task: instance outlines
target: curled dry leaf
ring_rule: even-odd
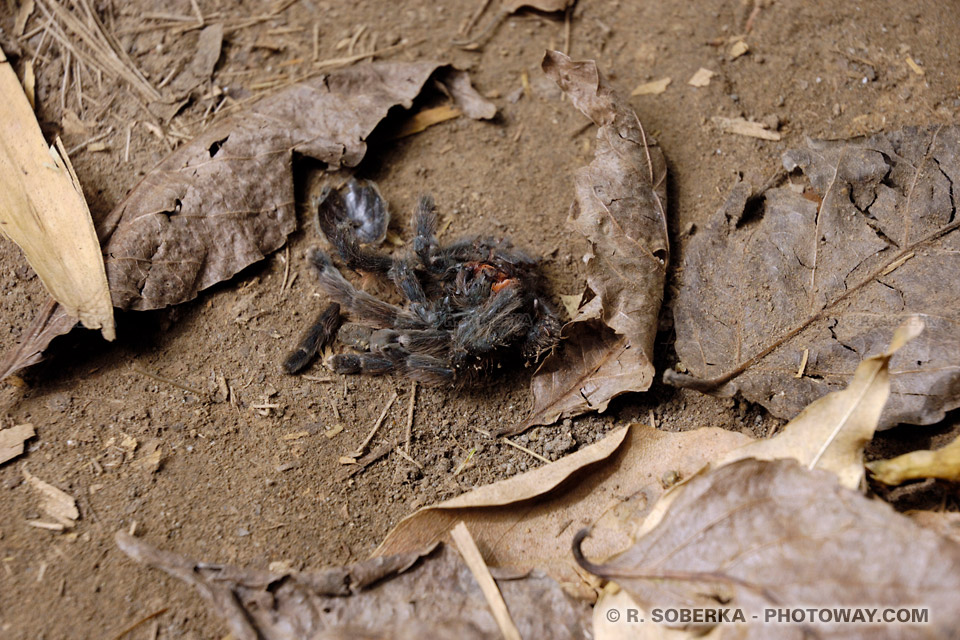
[[[858,141],[810,142],[808,148],[788,151],[782,159],[788,171],[799,167],[811,182],[803,195],[785,187],[766,190],[758,203],[743,184],[736,186],[726,204],[692,240],[684,265],[684,281],[675,306],[677,353],[691,375],[666,372],[667,382],[708,392],[731,394],[737,391],[781,417],[790,418],[815,399],[843,385],[863,358],[883,351],[895,327],[911,314],[924,316],[926,331],[898,352],[891,362],[891,397],[880,420],[880,429],[902,422],[927,424],[939,421],[946,411],[960,406],[960,243],[960,221],[954,200],[954,185],[960,183],[960,126],[942,126],[927,128],[908,128]]]
[[[871,462],[866,465],[875,479],[887,485],[898,485],[911,480],[930,478],[936,478],[955,482],[960,481],[960,436],[948,445],[936,450],[920,450],[907,453],[891,459]]]
[[[844,486],[851,489],[859,487],[864,474],[863,449],[873,436],[890,392],[889,362],[896,352],[922,333],[923,321],[915,317],[905,322],[896,332],[886,352],[866,359],[859,364],[847,388],[827,395],[815,401],[784,427],[783,431],[771,439],[754,441],[727,454],[718,464],[723,464],[749,457],[767,460],[791,457],[809,468],[819,468],[833,472]]]
[[[196,562],[174,553],[162,551],[122,531],[116,534],[117,545],[135,561],[155,567],[195,587],[225,621],[237,640],[327,640],[356,638],[418,640],[425,638],[457,638],[469,640],[500,638],[498,626],[474,577],[455,550],[445,548],[372,559],[343,567],[305,572],[270,572]],[[552,638],[574,640],[589,638],[590,606],[567,595],[558,583],[536,572],[517,579],[500,580],[498,586],[523,638]]]
[[[113,313],[100,245],[81,187],[60,140],[48,148],[30,103],[22,90],[12,67],[0,49],[0,95],[4,96],[0,106],[0,230],[20,247],[46,289],[63,307],[63,311],[74,323],[79,319],[86,327],[101,330],[104,337],[111,341],[115,336]]]
[[[473,90],[465,73],[430,62],[406,63],[379,62],[357,66],[305,81],[256,102],[244,111],[210,127],[190,143],[176,150],[145,176],[130,193],[98,226],[113,306],[124,309],[142,310],[155,309],[190,300],[200,291],[230,277],[280,247],[296,225],[292,165],[295,156],[307,156],[323,162],[329,170],[356,166],[366,153],[366,138],[394,105],[409,107],[432,76],[449,85],[449,92],[466,116],[490,117],[496,109]],[[0,379],[36,361],[54,336],[68,332],[74,324],[61,308],[48,304],[25,333],[25,340],[0,362]]]
[[[561,352],[549,356],[530,383],[534,398],[533,412],[527,422],[509,430],[515,432],[537,424],[550,424],[559,418],[605,409],[611,399],[625,392],[648,390],[654,376],[653,347],[669,255],[666,215],[666,163],[661,149],[645,132],[634,110],[608,85],[593,61],[575,62],[559,52],[547,52],[542,68],[570,97],[572,102],[598,126],[597,150],[593,162],[576,173],[575,182],[576,199],[569,219],[573,228],[590,242],[592,254],[587,265],[587,285],[595,296],[564,329],[565,342]]]
[[[960,545],[920,526],[882,502],[871,500],[840,485],[832,474],[804,469],[792,460],[764,461],[748,458],[699,475],[682,486],[662,521],[626,552],[603,566],[582,559],[582,566],[594,574],[616,581],[643,609],[678,608],[743,609],[748,625],[737,627],[739,638],[810,638],[810,632],[821,638],[915,637],[952,638],[960,621]],[[775,627],[752,621],[753,614],[764,620],[764,609],[780,607],[855,607],[925,607],[929,612],[929,625],[824,625],[817,623]]]
[[[458,522],[464,521],[484,552],[485,561],[493,567],[539,568],[565,584],[576,585],[583,582],[572,564],[569,549],[576,530],[589,524],[594,530],[587,548],[592,557],[607,557],[628,547],[637,527],[665,490],[669,478],[682,478],[695,474],[704,465],[749,440],[748,436],[710,427],[682,433],[663,432],[640,424],[615,431],[599,442],[535,470],[475,490],[439,504],[422,509],[402,520],[387,536],[374,555],[385,556],[422,548],[443,539]]]

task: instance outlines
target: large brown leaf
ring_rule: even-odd
[[[863,358],[882,352],[892,333],[907,315],[923,315],[927,329],[891,360],[892,395],[881,419],[880,429],[902,422],[928,424],[941,420],[945,411],[960,406],[960,236],[953,184],[960,182],[960,126],[940,126],[928,128],[909,128],[856,141],[809,143],[809,148],[788,151],[782,160],[786,169],[800,168],[811,183],[803,195],[789,188],[767,189],[759,206],[748,207],[749,188],[738,184],[725,206],[691,242],[684,265],[684,282],[675,307],[678,355],[692,375],[666,372],[668,382],[705,391],[729,394],[739,390],[746,398],[761,403],[777,416],[789,418],[817,398],[843,385]]]
[[[591,525],[593,534],[586,549],[594,557],[607,557],[628,547],[635,531],[671,482],[697,473],[704,465],[751,440],[745,435],[716,428],[706,428],[680,433],[663,432],[640,424],[616,431],[591,446],[545,466],[507,480],[480,487],[464,495],[418,511],[400,522],[388,535],[375,553],[379,556],[404,553],[436,543],[458,522],[465,521],[491,566],[510,566],[522,569],[539,568],[571,587],[582,584],[570,554],[570,544],[578,528]]]
[[[628,102],[613,91],[592,61],[575,62],[559,52],[547,52],[542,68],[570,97],[572,102],[599,127],[594,162],[575,173],[575,200],[569,221],[574,230],[589,241],[592,254],[587,265],[587,285],[595,296],[564,329],[565,341],[562,351],[549,357],[531,383],[535,406],[528,421],[509,430],[513,432],[593,410],[603,412],[611,399],[625,392],[648,390],[654,376],[653,347],[669,255],[666,216],[666,163],[657,142],[647,134]]]
[[[202,290],[233,275],[281,246],[296,226],[292,165],[295,156],[308,156],[323,162],[331,170],[356,166],[366,153],[366,138],[393,106],[409,107],[432,75],[447,84],[460,109],[470,117],[491,118],[496,109],[473,90],[465,74],[433,62],[405,63],[384,62],[361,65],[300,83],[254,103],[248,109],[215,125],[154,167],[98,227],[114,307],[137,310],[155,309],[191,300]],[[47,306],[26,332],[26,339],[0,362],[0,378],[37,361],[51,339],[72,329],[74,322],[59,307]]]
[[[750,625],[737,628],[736,637],[953,638],[960,622],[960,545],[920,526],[882,502],[870,500],[838,484],[832,473],[805,469],[790,460],[762,461],[748,458],[697,476],[681,487],[662,521],[626,552],[601,567],[584,561],[584,569],[617,582],[643,609],[692,607],[742,609]],[[929,625],[819,625],[758,624],[751,616],[764,620],[764,609],[782,607],[927,607]]]
[[[500,632],[476,580],[455,550],[446,547],[432,553],[418,552],[370,560],[348,566],[308,572],[272,572],[196,562],[174,553],[159,550],[122,531],[115,536],[120,548],[134,560],[162,570],[195,587],[210,604],[215,613],[225,619],[236,640],[313,640],[454,638],[472,640],[501,638]],[[523,638],[590,639],[590,607],[569,597],[555,581],[537,573],[511,579],[501,579],[497,585]]]

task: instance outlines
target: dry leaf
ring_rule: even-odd
[[[24,477],[32,487],[40,493],[42,498],[40,508],[48,515],[56,520],[58,524],[65,528],[72,528],[80,517],[74,498],[65,492],[35,477],[24,468],[22,472]]]
[[[718,127],[723,132],[761,139],[774,141],[778,141],[782,138],[778,132],[772,131],[765,124],[758,122],[751,122],[741,117],[733,118],[728,118],[716,116],[711,119]]]
[[[750,440],[742,434],[711,428],[679,433],[664,432],[640,424],[615,431],[599,442],[535,470],[472,491],[442,503],[422,509],[402,520],[387,536],[374,554],[380,556],[405,552],[438,542],[459,522],[464,520],[483,551],[486,562],[493,567],[539,568],[563,583],[578,584],[581,580],[572,563],[569,552],[571,540],[578,529],[591,524],[594,533],[586,546],[590,555],[606,557],[627,547],[635,530],[664,491],[664,478],[691,476],[709,462]]]
[[[182,98],[198,87],[210,81],[216,65],[221,55],[224,30],[223,24],[217,23],[206,27],[200,31],[196,45],[192,50],[194,54],[189,65],[168,85],[174,101]]]
[[[9,62],[0,49],[0,95],[5,96],[0,106],[0,229],[21,248],[46,289],[64,308],[65,313],[80,320],[87,328],[100,329],[107,340],[114,339],[114,320],[100,246],[81,188],[59,139],[54,146],[47,146],[32,109]]]
[[[872,438],[889,395],[890,387],[889,362],[894,353],[923,331],[923,322],[918,318],[912,318],[899,328],[885,353],[865,359],[858,367],[846,389],[828,394],[809,405],[774,438],[752,442],[729,453],[717,463],[722,464],[749,457],[766,460],[791,457],[809,468],[819,468],[833,472],[847,488],[856,489],[863,478],[863,449]]]
[[[98,226],[114,307],[138,310],[156,309],[190,300],[202,290],[228,278],[281,246],[296,226],[292,165],[295,154],[320,159],[331,171],[357,165],[366,153],[366,138],[394,105],[409,107],[431,76],[447,84],[449,93],[466,115],[495,112],[495,107],[471,89],[467,74],[429,62],[407,63],[377,62],[341,70],[295,85],[252,104],[248,109],[212,126],[188,144],[177,149],[148,174]],[[57,306],[49,305],[40,312],[19,346],[6,354],[0,366],[0,379],[37,361],[51,339],[72,329],[73,323]]]
[[[960,622],[960,545],[914,524],[885,503],[872,500],[839,485],[832,474],[804,469],[792,460],[764,461],[747,458],[694,477],[682,487],[662,521],[625,553],[603,565],[581,562],[586,570],[617,582],[643,609],[678,608],[742,609],[748,624],[737,627],[737,638],[828,638],[915,637],[953,638]],[[922,625],[854,625],[828,626],[817,623],[764,625],[753,620],[753,614],[764,620],[764,609],[779,607],[926,607],[930,622]]]
[[[225,619],[236,640],[321,640],[457,638],[461,640],[487,640],[501,637],[496,623],[473,576],[455,550],[445,548],[435,552],[419,552],[369,560],[344,567],[306,572],[272,572],[198,562],[154,548],[122,531],[116,534],[117,545],[135,561],[160,569],[195,587],[217,615]],[[574,640],[589,638],[590,607],[567,596],[559,584],[541,574],[534,573],[518,579],[500,580],[498,585],[523,638]]]
[[[712,77],[717,73],[702,67],[688,80],[688,85],[696,87],[705,87],[709,85]]]
[[[955,482],[960,481],[960,436],[948,445],[936,450],[920,450],[907,453],[891,459],[869,462],[866,466],[876,480],[888,485],[898,485],[911,480],[930,478],[936,478]]]
[[[960,220],[954,202],[955,184],[960,184],[960,126],[909,128],[856,141],[809,142],[809,148],[788,151],[782,160],[788,171],[800,167],[812,183],[802,195],[787,187],[769,189],[756,199],[745,184],[736,185],[726,205],[691,239],[675,309],[677,354],[691,375],[666,372],[665,379],[678,385],[726,395],[739,391],[748,399],[761,404],[778,417],[790,418],[817,398],[843,386],[863,359],[883,351],[894,329],[909,315],[923,315],[927,327],[922,335],[898,352],[890,363],[891,396],[879,423],[880,430],[902,422],[929,424],[941,420],[945,412],[960,405],[960,333],[955,329],[960,321]],[[809,354],[802,378],[795,378],[803,353]]]
[[[598,126],[596,155],[592,163],[575,173],[576,200],[569,219],[572,227],[589,241],[592,252],[586,269],[588,286],[595,296],[564,329],[565,340],[561,351],[548,357],[530,384],[534,397],[534,409],[527,422],[509,429],[510,434],[537,424],[550,424],[559,418],[605,410],[611,399],[625,392],[648,390],[655,372],[652,353],[669,254],[666,214],[666,164],[659,146],[645,132],[635,112],[611,88],[592,61],[576,62],[558,52],[547,52],[542,69],[561,86],[573,103]]]
[[[22,454],[25,447],[25,441],[35,435],[33,424],[25,423],[6,429],[0,430],[0,464],[5,462]]]
[[[671,77],[666,77],[664,78],[644,83],[638,86],[631,92],[630,96],[647,95],[658,95],[664,93],[671,82]]]
[[[393,139],[398,139],[419,133],[436,124],[456,118],[462,115],[461,111],[451,105],[440,105],[440,106],[424,109],[418,112],[405,121],[401,127],[390,137]]]

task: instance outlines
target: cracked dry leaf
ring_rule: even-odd
[[[684,265],[684,281],[675,306],[677,353],[691,376],[668,371],[664,379],[677,385],[730,396],[737,391],[779,417],[790,418],[817,398],[842,386],[863,359],[882,351],[894,329],[906,316],[919,315],[925,319],[925,333],[898,352],[890,363],[891,397],[880,420],[880,430],[902,422],[930,425],[960,404],[960,232],[952,186],[960,180],[960,126],[937,126],[928,128],[908,128],[855,141],[810,142],[808,148],[787,151],[782,160],[788,171],[799,167],[810,182],[804,195],[787,188],[771,188],[754,200],[745,184],[735,186],[726,204],[691,241]],[[801,377],[796,377],[804,353],[809,354]]]
[[[819,468],[833,472],[844,486],[851,489],[858,489],[864,473],[863,449],[872,438],[890,392],[889,362],[895,353],[923,332],[923,321],[916,316],[907,321],[896,331],[889,347],[884,353],[866,359],[859,364],[847,388],[829,394],[813,402],[785,426],[782,432],[770,439],[754,441],[729,453],[719,461],[718,465],[749,457],[766,460],[791,457],[809,468]]]
[[[489,640],[502,637],[476,579],[456,551],[448,547],[373,559],[343,567],[301,572],[274,572],[196,562],[174,553],[159,550],[121,530],[114,536],[118,545],[132,560],[157,568],[195,587],[217,615],[224,618],[236,640],[343,640],[360,638],[375,639],[421,640],[425,638],[457,638],[461,640]],[[499,579],[498,586],[523,638],[555,638],[559,640],[585,640],[590,637],[590,606],[567,595],[558,583],[536,571],[521,577]]]
[[[647,135],[629,103],[613,91],[592,61],[575,62],[559,52],[547,52],[542,64],[544,72],[558,83],[574,104],[598,126],[595,159],[575,174],[575,201],[570,218],[571,227],[589,241],[592,254],[586,268],[587,285],[595,297],[581,308],[576,318],[564,328],[564,341],[560,352],[549,356],[530,382],[535,405],[528,421],[507,430],[511,433],[593,410],[603,412],[612,398],[630,391],[647,391],[654,377],[653,348],[669,256],[669,245],[666,220],[666,166],[664,156],[655,140]]]
[[[357,165],[366,153],[366,138],[394,106],[409,108],[431,77],[445,83],[458,107],[471,118],[489,118],[496,108],[474,91],[466,74],[434,62],[379,62],[359,65],[308,80],[257,101],[243,111],[215,124],[160,162],[98,225],[113,305],[126,310],[151,310],[191,300],[202,290],[228,278],[282,246],[296,225],[292,164],[296,155],[321,160],[330,171]],[[25,332],[25,341],[7,353],[0,365],[0,379],[37,361],[53,337],[69,332],[74,323],[61,308],[48,302]]]
[[[465,521],[491,567],[539,568],[554,578],[572,587],[582,583],[570,556],[570,544],[577,530],[590,524],[594,532],[586,547],[590,555],[607,557],[629,546],[636,529],[665,490],[664,477],[687,477],[699,471],[705,464],[750,440],[747,436],[713,427],[678,433],[665,432],[639,424],[615,431],[597,443],[547,465],[503,481],[481,487],[439,504],[421,509],[400,522],[375,551],[376,556],[391,555],[425,547],[440,540],[460,521]]]
[[[960,481],[960,436],[952,442],[937,450],[920,450],[907,453],[891,459],[874,461],[865,465],[875,479],[887,485],[898,485],[911,480],[930,478],[936,478],[955,482]]]
[[[918,525],[883,502],[872,500],[840,485],[831,473],[805,469],[792,460],[763,461],[747,458],[694,477],[679,490],[663,520],[622,555],[600,566],[584,560],[582,566],[596,575],[613,580],[643,608],[742,608],[748,624],[735,627],[738,638],[807,638],[845,638],[908,637],[953,638],[960,623],[960,545]],[[929,610],[928,625],[767,625],[752,621],[752,614],[763,620],[765,608],[798,607],[921,607]]]
[[[63,307],[63,312],[90,329],[100,329],[105,339],[112,340],[115,336],[113,312],[100,244],[79,182],[59,138],[49,147],[45,141],[32,107],[4,53],[0,49],[0,95],[4,96],[0,106],[0,230],[20,247],[46,289]]]

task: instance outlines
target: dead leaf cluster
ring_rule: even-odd
[[[570,226],[590,242],[591,252],[587,266],[587,286],[594,297],[579,309],[575,318],[564,329],[563,351],[549,356],[530,382],[535,405],[526,423],[513,427],[512,432],[593,410],[603,412],[612,398],[626,392],[648,390],[654,375],[652,351],[669,257],[666,211],[666,162],[656,141],[647,134],[632,107],[610,87],[593,62],[575,62],[559,52],[548,52],[543,61],[543,70],[598,127],[596,155],[592,163],[578,171],[575,178],[576,200],[570,215]]]

